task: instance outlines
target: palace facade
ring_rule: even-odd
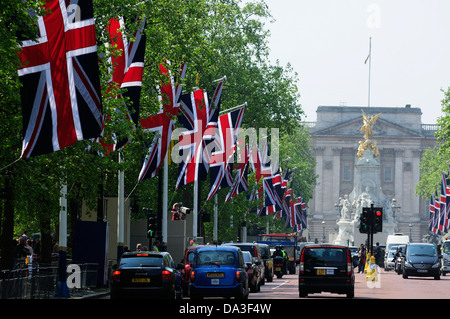
[[[307,236],[309,241],[332,242],[337,234],[338,228],[336,223],[340,215],[339,199],[351,193],[354,186],[354,166],[357,160],[359,141],[364,141],[363,132],[359,130],[363,124],[362,108],[367,116],[381,114],[373,128],[373,140],[377,142],[380,154],[379,159],[381,166],[381,184],[382,192],[388,197],[393,199],[395,218],[398,224],[396,231],[406,234],[411,235],[413,241],[421,241],[427,233],[429,215],[428,208],[428,202],[415,194],[415,189],[420,177],[419,165],[423,153],[426,149],[436,147],[437,140],[434,135],[438,125],[422,123],[422,112],[420,108],[406,107],[358,107],[336,106],[319,106],[317,110],[317,123],[307,123],[310,130],[312,150],[317,162],[316,171],[318,178],[312,199],[309,203],[308,220],[308,232]],[[362,243],[351,243],[358,246]]]

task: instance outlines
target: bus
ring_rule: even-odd
[[[275,249],[277,245],[281,245],[288,256],[288,261],[287,268],[290,274],[296,274],[296,266],[298,243],[298,235],[294,234],[272,233],[270,234],[259,234],[258,237],[257,243],[266,244],[270,247],[271,255]]]

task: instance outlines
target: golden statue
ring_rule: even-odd
[[[364,142],[360,141],[359,144],[358,152],[357,154],[359,158],[362,158],[363,154],[366,150],[369,150],[373,152],[375,158],[379,156],[378,146],[377,148],[377,142],[373,142],[369,139],[371,139],[373,135],[373,127],[375,123],[378,118],[382,113],[380,113],[374,116],[366,116],[366,115],[362,109],[361,109],[363,116],[363,120],[364,124],[363,125],[360,129],[360,131],[364,132],[364,136],[365,140]]]

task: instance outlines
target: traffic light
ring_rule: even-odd
[[[374,233],[378,232],[382,232],[383,216],[383,208],[379,207],[375,207],[373,210],[374,218],[373,231]]]
[[[359,229],[360,233],[368,233],[371,220],[370,212],[370,208],[366,207],[363,207],[363,210],[360,216],[360,225]]]
[[[152,238],[156,236],[156,234],[157,226],[155,217],[152,215],[148,215],[147,218],[147,236],[148,238]]]

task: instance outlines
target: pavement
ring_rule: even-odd
[[[110,292],[110,288],[98,288],[94,289],[80,289],[79,291],[75,291],[71,293],[70,299],[91,299],[109,296]]]

